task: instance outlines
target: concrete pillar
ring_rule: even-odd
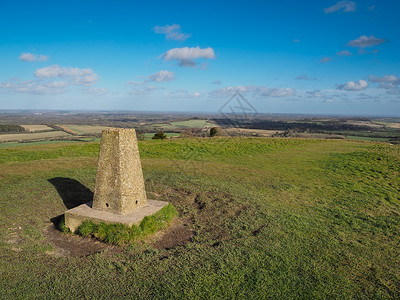
[[[143,176],[137,141],[136,134],[134,129],[117,129],[111,129],[103,130],[102,135],[98,165],[93,203],[92,209],[123,215],[133,212],[145,206],[147,202]]]

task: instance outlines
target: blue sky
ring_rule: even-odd
[[[217,112],[235,92],[240,92],[258,112],[271,113],[348,114],[355,115],[400,115],[400,17],[400,1],[338,1],[334,0],[306,1],[115,1],[84,0],[34,1],[0,0],[0,109],[36,109],[166,111],[186,111]]]

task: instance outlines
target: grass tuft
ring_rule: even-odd
[[[86,220],[78,227],[77,234],[83,236],[92,236],[102,241],[116,245],[128,245],[134,243],[135,241],[142,240],[152,234],[159,230],[167,228],[178,213],[173,205],[169,204],[152,216],[146,216],[142,221],[139,226],[133,225],[130,227],[123,224],[108,224],[104,223],[96,224],[94,222]]]

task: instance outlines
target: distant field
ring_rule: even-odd
[[[111,127],[102,126],[82,125],[68,125],[62,124],[64,125],[56,125],[71,133],[72,134],[79,134],[77,135],[84,134],[99,134],[105,129],[109,128]]]
[[[231,128],[227,129],[223,129],[228,132],[232,132],[241,134],[242,133],[248,135],[252,135],[262,137],[270,137],[275,134],[285,132],[281,130],[271,130],[253,129],[234,128]]]
[[[377,141],[386,142],[390,140],[390,138],[386,138],[372,137],[355,136],[347,136],[347,138],[356,140],[373,141]]]
[[[375,122],[369,121],[358,121],[352,120],[345,122],[348,124],[360,126],[367,126],[375,128],[380,128],[384,127],[383,125]]]
[[[71,136],[69,134],[62,131],[53,131],[49,132],[36,132],[32,133],[10,134],[6,134],[0,135],[0,142],[12,142],[23,141],[38,140],[42,139],[59,138],[67,137]]]
[[[166,130],[184,129],[189,128],[197,128],[210,127],[214,127],[219,126],[213,122],[210,122],[206,120],[199,120],[195,119],[197,120],[192,120],[182,121],[172,122],[169,124],[165,123],[155,124],[152,126],[157,126],[162,127]]]
[[[391,123],[390,122],[389,127],[393,128],[400,129],[400,123]]]
[[[31,132],[44,131],[49,130],[53,130],[53,128],[49,127],[46,125],[19,125],[22,126],[24,128],[25,128],[26,131]]]

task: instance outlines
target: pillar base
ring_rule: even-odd
[[[92,202],[86,203],[65,212],[65,225],[71,232],[75,232],[85,219],[95,223],[99,223],[103,222],[108,224],[119,223],[126,225],[130,227],[134,224],[138,226],[145,216],[149,216],[154,214],[160,210],[169,203],[168,202],[155,200],[147,200],[147,205],[136,210],[136,211],[126,214],[118,214],[92,209]]]

